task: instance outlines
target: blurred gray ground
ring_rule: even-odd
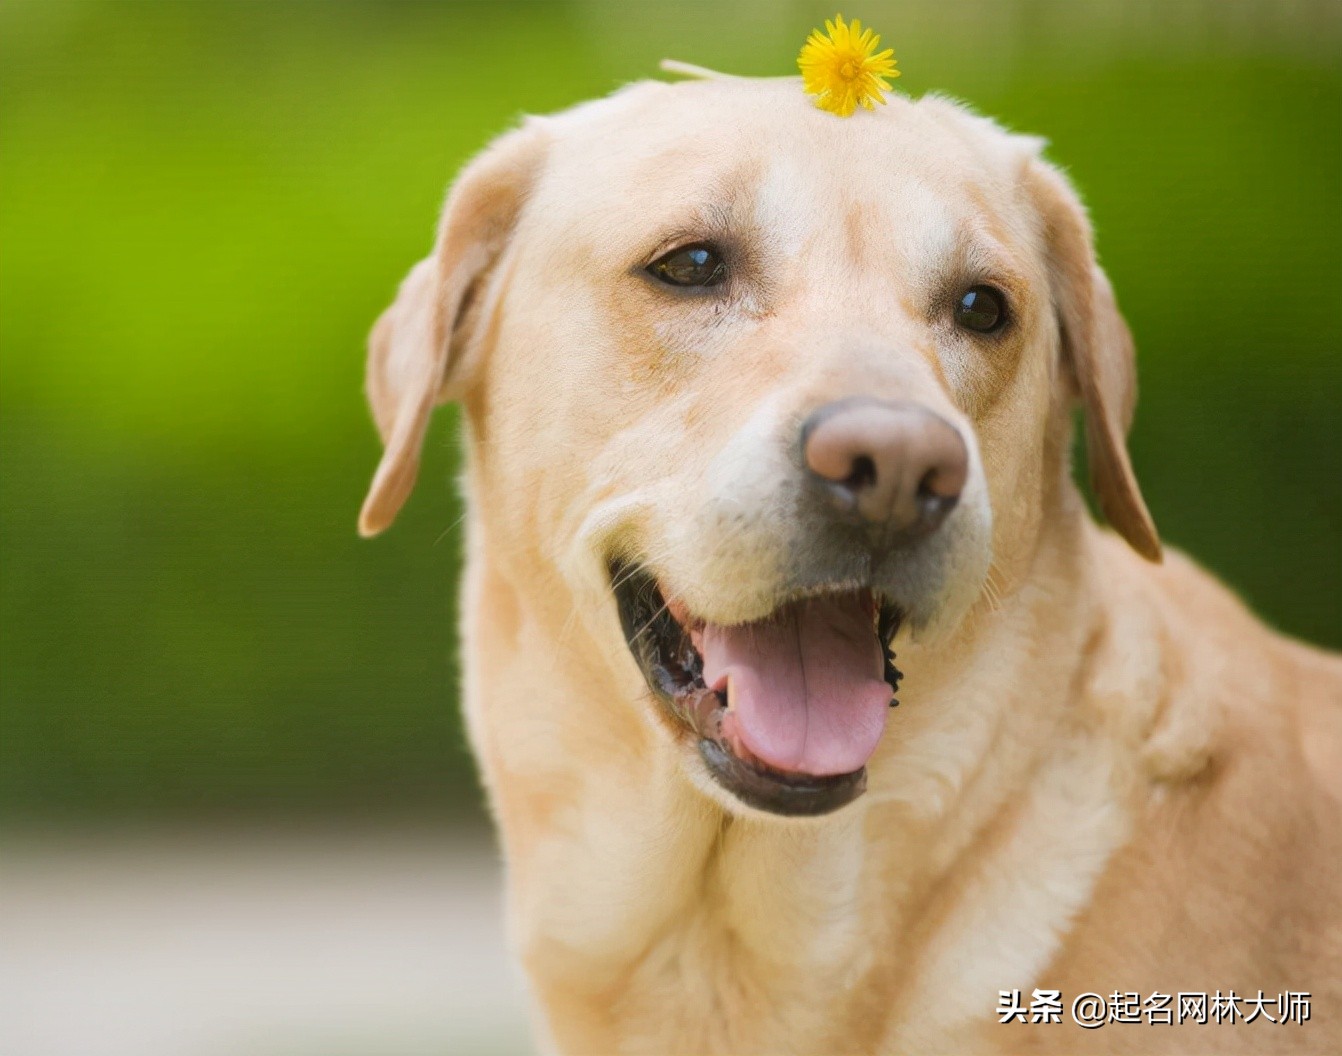
[[[523,986],[504,948],[499,865],[487,838],[420,829],[346,834],[272,831],[96,834],[6,838],[0,858],[0,1053],[9,1056],[422,1056],[429,1054],[517,1054],[531,1051]]]

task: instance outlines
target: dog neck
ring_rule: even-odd
[[[831,1038],[768,1035],[788,1020],[736,1014],[756,1001],[780,1008],[793,1000],[849,1012],[825,1019],[849,1048],[945,1039],[990,1011],[999,986],[1028,986],[1047,962],[1104,864],[1128,834],[1138,718],[1123,719],[1127,696],[1150,696],[1129,662],[1120,682],[1106,652],[1104,592],[1094,588],[1104,542],[1076,499],[1041,544],[1029,574],[1008,596],[986,601],[944,642],[899,644],[907,678],[861,799],[829,818],[805,821],[729,813],[686,778],[681,748],[660,728],[633,667],[617,675],[558,583],[506,575],[483,546],[483,526],[472,524],[464,600],[467,655],[477,659],[466,679],[467,723],[503,837],[512,932],[561,1048],[606,1051],[623,1045],[622,1023],[659,1023],[690,1050],[825,1048]],[[889,997],[878,1016],[863,1004],[875,992]],[[985,906],[1013,908],[986,918]]]

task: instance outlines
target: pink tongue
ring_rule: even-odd
[[[729,677],[732,683],[732,708],[722,722],[725,736],[773,768],[819,776],[849,773],[864,766],[874,751],[884,727],[892,690],[882,679],[885,660],[873,629],[872,616],[861,595],[854,594],[796,602],[763,621],[731,627],[707,625],[695,637],[704,661],[703,677],[708,687],[725,693]]]

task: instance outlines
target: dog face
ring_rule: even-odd
[[[812,107],[793,81],[730,80],[642,85],[509,133],[466,169],[449,198],[434,254],[415,268],[371,337],[368,391],[387,447],[360,521],[367,534],[387,526],[411,488],[426,421],[435,402],[462,400],[472,436],[471,484],[492,559],[553,578],[582,607],[605,615],[594,624],[613,665],[640,666],[671,737],[737,801],[776,813],[822,814],[860,793],[897,677],[887,647],[902,625],[934,638],[957,627],[993,580],[1007,590],[1025,570],[1063,483],[1070,406],[1078,397],[1086,408],[1092,475],[1107,516],[1140,552],[1156,558],[1160,547],[1129,467],[1123,442],[1133,403],[1131,342],[1092,254],[1086,219],[1064,179],[1038,159],[1038,145],[940,100],[894,100],[879,112],[842,120]]]

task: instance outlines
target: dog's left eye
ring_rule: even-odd
[[[647,271],[658,279],[671,285],[685,287],[710,287],[720,284],[727,276],[726,264],[721,255],[713,246],[706,244],[696,244],[671,251],[648,266]]]
[[[1007,320],[1005,297],[1002,292],[993,287],[985,285],[977,285],[964,292],[955,305],[954,316],[956,323],[965,328],[980,333],[991,333],[1001,328]]]

